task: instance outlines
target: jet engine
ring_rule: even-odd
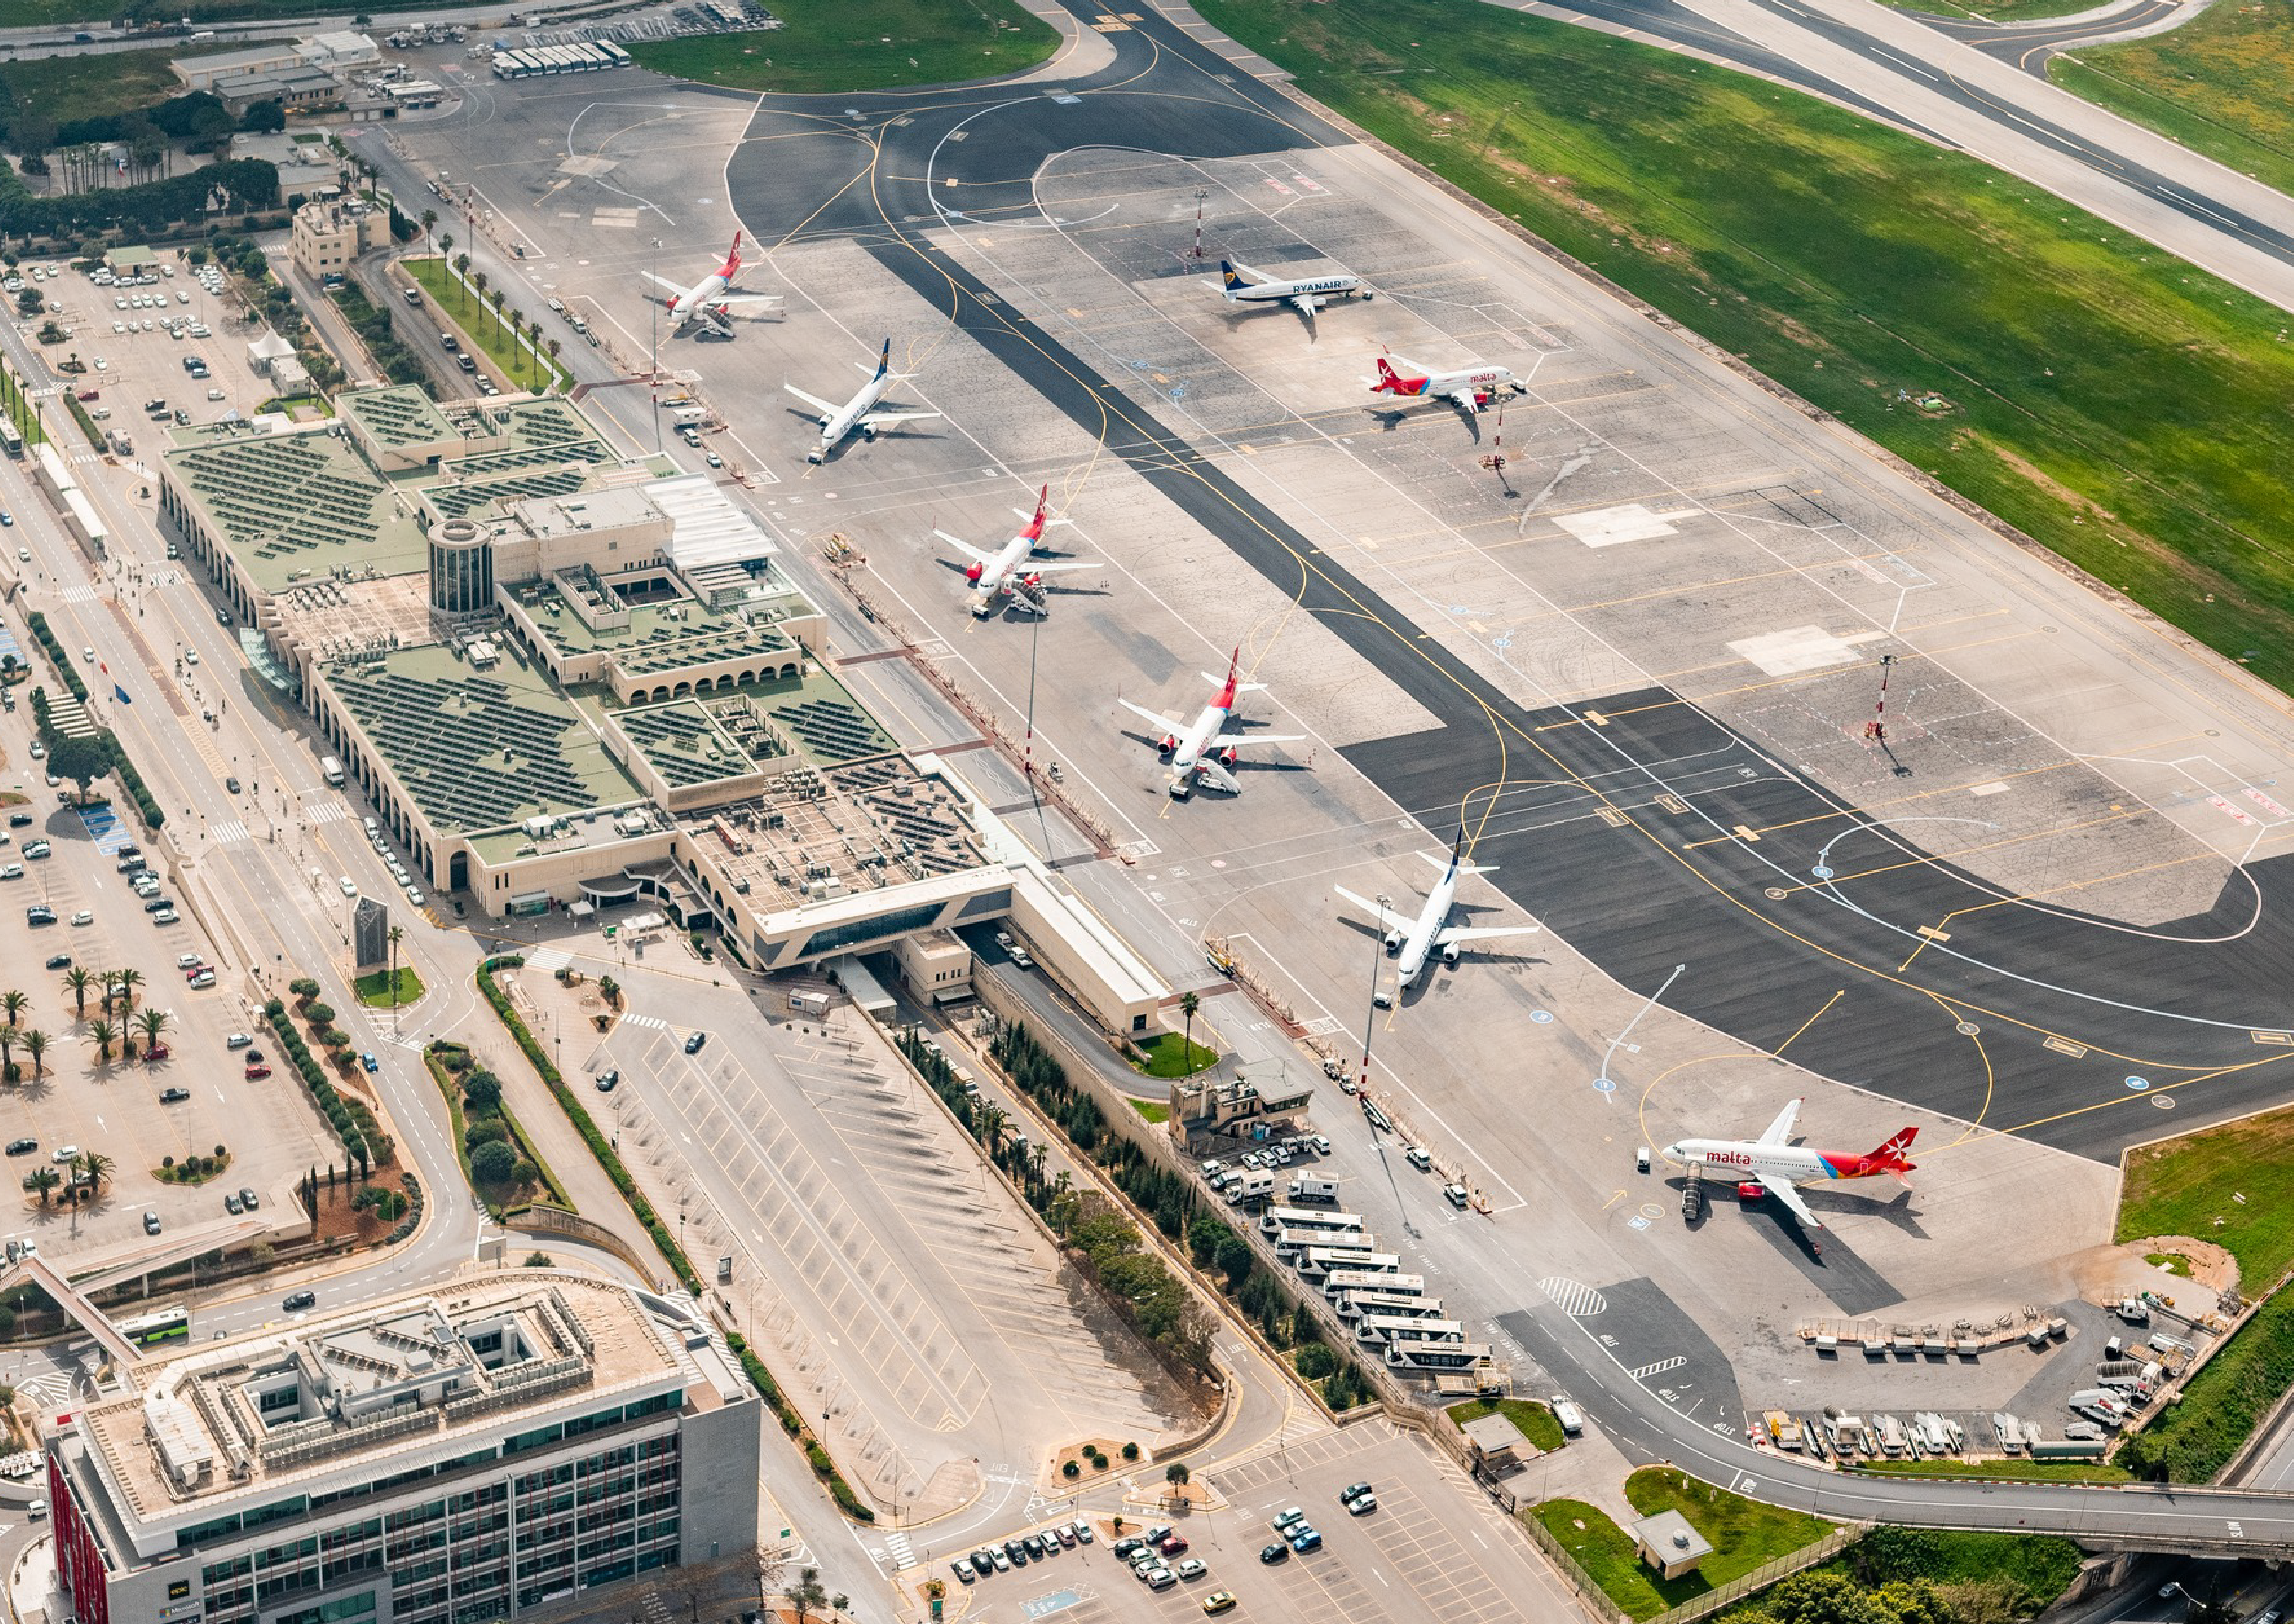
[[[970,584],[977,586],[980,581],[984,571],[984,566],[976,560],[966,567],[964,572],[965,578]]]
[[[1764,1185],[1756,1181],[1742,1181],[1737,1187],[1740,1201],[1755,1202],[1764,1198],[1767,1193]]]
[[[1405,939],[1400,931],[1390,931],[1385,936],[1383,945],[1386,954],[1390,957],[1397,955]]]
[[[1159,754],[1167,756],[1175,751],[1177,742],[1176,736],[1167,734],[1157,744]]]
[[[1461,951],[1459,945],[1453,943],[1442,946],[1440,952],[1444,963],[1453,968],[1459,962]]]

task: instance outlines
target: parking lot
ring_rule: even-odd
[[[46,784],[44,761],[34,758],[30,705],[20,697],[15,710],[0,713],[0,740],[8,765],[0,784],[12,796],[0,858],[0,897],[26,924],[0,932],[0,987],[25,994],[10,1046],[23,1079],[10,1090],[7,1168],[17,1183],[69,1146],[110,1157],[113,1166],[101,1201],[80,1214],[21,1189],[0,1230],[7,1242],[34,1241],[45,1255],[105,1253],[148,1238],[147,1213],[170,1239],[198,1225],[232,1226],[224,1196],[251,1188],[265,1209],[279,1202],[305,1166],[339,1156],[295,1079],[281,1069],[258,1084],[244,1078],[246,1052],[277,1059],[231,967],[218,962],[167,850],[101,807],[83,811],[64,802],[73,786]],[[67,978],[74,970],[134,970],[135,1012],[111,1020],[134,1036],[137,1058],[125,1060],[116,1036],[108,1062],[99,1058],[95,1023],[104,1019],[100,983],[88,986],[84,1011]],[[212,1155],[219,1143],[231,1152],[227,1169],[198,1186],[164,1183],[155,1175],[166,1159]],[[120,854],[136,841],[155,875],[138,895]],[[144,1011],[162,1011],[160,1060],[145,1062]],[[37,1076],[22,1037],[33,1030],[46,1034]],[[236,1031],[253,1036],[251,1050],[233,1053],[226,1041]],[[53,924],[30,923],[37,906],[53,914]],[[195,986],[191,977],[203,966],[216,972]]]
[[[246,345],[256,330],[232,319],[240,305],[213,267],[201,271],[167,255],[147,284],[141,280],[102,284],[88,274],[59,266],[53,277],[33,282],[45,296],[45,315],[19,324],[29,338],[51,318],[70,335],[66,341],[40,348],[60,371],[75,358],[84,369],[65,379],[102,432],[126,436],[129,457],[147,459],[157,452],[180,412],[192,423],[215,421],[235,410],[248,415],[272,390],[247,362]],[[196,378],[186,370],[186,359],[195,356],[206,363],[209,376]],[[144,410],[149,402],[165,402],[156,415]]]
[[[1059,1552],[1025,1568],[991,1573],[962,1587],[968,1615],[989,1620],[1162,1621],[1201,1617],[1208,1599],[1222,1590],[1234,1596],[1233,1619],[1272,1621],[1387,1619],[1486,1624],[1525,1617],[1561,1616],[1570,1606],[1518,1534],[1453,1466],[1416,1438],[1378,1420],[1322,1435],[1208,1474],[1220,1508],[1169,1517],[1127,1514],[1120,1532],[1104,1512],[1091,1516],[1097,1542]],[[1202,1562],[1201,1575],[1152,1591],[1115,1554],[1116,1539],[1167,1522],[1189,1543],[1178,1558]],[[1261,1551],[1277,1541],[1273,1522],[1295,1507],[1322,1537],[1321,1547],[1262,1562]],[[1338,1503],[1342,1490],[1365,1482],[1374,1490],[1377,1509],[1354,1517]]]

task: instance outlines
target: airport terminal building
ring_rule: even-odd
[[[495,918],[617,909],[674,930],[713,930],[736,961],[763,971],[817,963],[923,931],[1014,916],[1029,932],[1070,936],[1078,949],[1053,962],[1110,1028],[1139,1031],[1165,989],[934,760],[905,753],[826,662],[826,616],[778,567],[777,544],[712,480],[657,458],[619,458],[572,403],[523,396],[437,404],[418,387],[346,391],[330,424],[264,418],[180,429],[160,459],[161,513],[238,612],[243,647],[260,674],[300,702],[427,890],[456,894]]]
[[[651,1572],[744,1559],[756,1541],[762,1405],[721,1344],[671,1302],[589,1277],[524,1271],[465,1278],[441,1288],[223,1343],[190,1346],[130,1369],[134,1390],[51,1417],[45,1446],[61,1585],[84,1624],[433,1624],[562,1614],[581,1598]]]

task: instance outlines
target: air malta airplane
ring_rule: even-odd
[[[1228,303],[1289,303],[1312,323],[1318,311],[1328,306],[1333,297],[1360,297],[1367,301],[1374,296],[1357,276],[1345,274],[1288,280],[1272,279],[1249,266],[1222,259],[1219,288]]]
[[[809,464],[824,464],[831,450],[856,428],[872,443],[880,427],[902,422],[940,418],[938,411],[879,411],[874,408],[891,385],[910,379],[913,375],[890,373],[890,340],[887,337],[873,373],[862,363],[855,363],[868,378],[858,392],[841,406],[801,390],[791,383],[785,383],[785,389],[819,414],[820,440],[817,448],[806,455]]]
[[[1192,792],[1197,777],[1231,794],[1241,794],[1241,786],[1230,771],[1239,759],[1239,746],[1245,743],[1258,744],[1301,742],[1305,736],[1228,734],[1224,729],[1232,718],[1239,693],[1263,690],[1265,685],[1238,681],[1239,646],[1231,659],[1230,670],[1217,692],[1192,725],[1184,726],[1127,701],[1118,700],[1124,707],[1151,724],[1159,731],[1158,750],[1174,769],[1167,792],[1175,800],[1185,800]],[[1205,673],[1203,680],[1218,683],[1219,679]]]
[[[767,308],[783,303],[777,296],[727,295],[741,267],[741,232],[737,231],[724,264],[688,289],[647,272],[647,280],[668,293],[659,300],[675,319],[671,336],[681,334],[693,321],[706,321],[713,329],[729,335],[732,313],[736,309]]]
[[[1788,1143],[1802,1100],[1797,1098],[1787,1104],[1757,1141],[1684,1140],[1664,1149],[1665,1158],[1688,1165],[1701,1165],[1707,1173],[1737,1179],[1739,1198],[1749,1201],[1771,1192],[1804,1224],[1815,1230],[1825,1227],[1802,1201],[1794,1185],[1819,1180],[1855,1179],[1886,1173],[1908,1184],[1904,1177],[1917,1165],[1904,1158],[1919,1130],[1907,1126],[1871,1153],[1860,1156],[1822,1152]]]
[[[1401,364],[1410,371],[1400,374],[1385,354],[1378,359],[1376,378],[1363,380],[1371,393],[1394,394],[1400,397],[1444,401],[1469,417],[1483,411],[1501,390],[1519,394],[1526,393],[1526,386],[1516,379],[1509,369],[1498,365],[1480,365],[1459,371],[1439,371],[1420,368],[1404,359]]]
[[[1343,898],[1374,916],[1385,935],[1385,952],[1397,960],[1396,992],[1411,987],[1437,952],[1446,965],[1455,966],[1466,942],[1536,933],[1539,926],[1451,928],[1447,922],[1460,877],[1495,872],[1493,866],[1466,865],[1461,858],[1465,836],[1462,828],[1448,861],[1423,851],[1418,854],[1441,874],[1415,920],[1400,915],[1341,887],[1333,887]],[[1379,1007],[1390,1007],[1395,995],[1380,989],[1373,997]]]
[[[976,618],[986,619],[996,612],[999,600],[1008,597],[1014,605],[1037,616],[1047,616],[1048,605],[1042,586],[1045,573],[1102,567],[1098,563],[1065,560],[1034,562],[1031,556],[1040,548],[1042,533],[1048,523],[1065,523],[1047,519],[1048,483],[1040,491],[1038,502],[1025,528],[995,554],[987,553],[943,531],[935,529],[934,534],[973,561],[964,571],[974,592],[971,611]]]

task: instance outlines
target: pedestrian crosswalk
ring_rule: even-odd
[[[622,1024],[651,1029],[665,1030],[669,1027],[666,1020],[658,1017],[647,1015],[630,1014],[622,1017]]]
[[[53,1409],[69,1401],[75,1392],[75,1377],[69,1371],[51,1370],[19,1382],[15,1385],[19,1394],[29,1394],[37,1409],[43,1411]]]
[[[527,956],[527,964],[532,968],[553,973],[571,964],[573,956],[569,951],[560,948],[538,948]]]
[[[64,588],[60,595],[64,603],[71,605],[82,605],[98,601],[101,595],[97,588],[89,584],[77,584]]]
[[[897,1572],[915,1566],[916,1563],[910,1537],[904,1531],[895,1530],[887,1534],[883,1542],[884,1557],[889,1559],[891,1571]]]
[[[207,824],[207,832],[209,839],[216,843],[231,843],[249,840],[249,832],[242,822],[233,821]]]
[[[338,798],[328,797],[305,802],[303,808],[304,821],[309,824],[321,824],[346,820],[350,816],[350,810],[347,805]]]

